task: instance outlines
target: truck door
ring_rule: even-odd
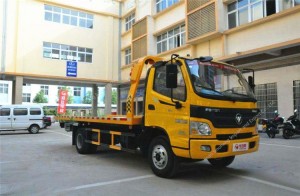
[[[12,127],[11,110],[11,108],[1,108],[0,111],[0,129],[3,130],[10,130]]]
[[[172,147],[184,148],[189,149],[189,117],[188,119],[189,111],[187,89],[183,74],[180,66],[177,66],[178,70],[177,79],[177,88],[173,88],[173,102],[171,96],[171,89],[166,87],[166,66],[162,66],[158,67],[154,67],[150,70],[147,83],[147,87],[145,106],[145,126],[157,127],[162,129],[166,131],[170,139]],[[181,108],[176,108],[174,101],[179,101],[181,105]]]
[[[15,108],[13,109],[12,120],[12,128],[15,129],[25,129],[29,128],[30,124],[30,122],[28,112],[28,108],[24,107],[25,108]]]

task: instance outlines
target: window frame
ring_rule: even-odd
[[[275,6],[275,12],[268,15],[267,10],[267,1],[269,0],[241,0],[241,2],[246,1],[248,2],[240,7],[239,6],[239,0],[236,0],[228,4],[227,5],[227,29],[230,29],[235,28],[244,24],[250,23],[254,21],[262,18],[267,17],[273,14],[275,14],[286,9],[287,9],[300,5],[300,2],[299,0],[290,0],[291,2],[291,7],[285,8],[283,6],[283,1],[275,0],[274,0]],[[261,3],[261,14],[262,16],[258,18],[254,19],[252,14],[253,8],[253,6],[258,4]],[[244,9],[247,8],[247,22],[240,24],[239,11],[240,10]],[[229,16],[230,15],[233,14],[234,14],[235,18],[235,25],[234,27],[230,27],[230,23]],[[235,4],[235,9],[228,11],[230,6]],[[299,1],[299,2],[297,2],[295,1]]]
[[[277,110],[278,110],[278,90],[277,83],[266,83],[264,84],[260,84],[256,85],[255,90],[255,97],[257,100],[257,105],[261,112],[261,118],[274,118],[274,111]],[[263,107],[260,106],[264,105],[263,106]]]
[[[179,0],[156,0],[155,4],[155,8],[156,12],[157,13],[161,12],[171,6],[179,2]]]
[[[166,51],[183,46],[186,42],[185,37],[186,39],[186,28],[185,24],[182,24],[177,26],[157,36],[156,45],[157,54],[159,54]],[[170,44],[171,43],[174,45],[170,46]],[[176,32],[177,30],[178,28],[178,32]]]
[[[81,87],[74,87],[73,90],[73,96],[80,97],[81,95]]]
[[[155,68],[154,78],[156,78],[153,81],[153,91],[154,91],[159,94],[170,98],[171,96],[171,90],[170,88],[166,88],[166,66],[160,66]],[[181,66],[177,65],[178,72],[177,79],[177,88],[173,88],[173,99],[179,100],[180,101],[185,102],[187,98],[187,87],[184,78]],[[162,80],[159,75],[162,74]],[[180,89],[178,88],[182,88],[185,90]],[[159,83],[160,78],[161,79],[161,80]],[[182,93],[183,91],[183,94],[179,94]],[[159,70],[162,69],[164,70]],[[159,72],[161,73],[156,73]]]
[[[47,21],[63,24],[80,27],[89,29],[93,29],[94,23],[94,15],[89,13],[66,8],[55,6],[44,4],[44,20]]]
[[[28,114],[28,109],[26,108],[14,108],[13,111],[13,115],[16,116],[27,116]],[[25,112],[26,110],[26,114]]]
[[[3,94],[8,94],[8,91],[9,85],[4,83],[1,83],[0,86],[0,93]]]
[[[87,48],[83,47],[60,44],[48,42],[43,41],[43,58],[72,61],[87,63],[93,63],[93,49],[91,48]],[[84,60],[81,60],[82,55],[84,58]],[[45,55],[45,54],[49,54],[50,55]]]
[[[40,89],[44,94],[46,96],[50,95],[49,94],[49,86],[45,85],[41,85],[40,88]]]
[[[293,105],[294,109],[297,109],[298,118],[300,115],[300,80],[293,80]]]
[[[125,32],[129,31],[132,27],[132,26],[135,22],[135,12],[131,13],[128,17],[125,18]]]
[[[29,93],[22,93],[22,102],[30,103],[31,101],[31,94]]]
[[[132,53],[131,48],[127,48],[126,50],[125,48],[125,65],[129,65],[132,61],[131,59]]]
[[[11,109],[9,108],[1,108],[0,111],[0,116],[10,116],[11,114]],[[7,114],[5,115],[2,114]],[[3,112],[3,110],[4,110],[4,111]]]
[[[29,110],[29,114],[32,115],[41,115],[42,113],[41,108],[30,108]]]

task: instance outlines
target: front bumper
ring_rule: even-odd
[[[244,154],[254,152],[258,150],[259,144],[259,136],[257,135],[246,139],[226,140],[208,139],[210,140],[200,139],[191,139],[190,142],[190,155],[192,159],[201,159],[218,158],[232,156]],[[237,143],[248,143],[248,150],[234,152],[233,149],[233,145]],[[201,146],[210,146],[211,150],[210,152],[201,150]]]

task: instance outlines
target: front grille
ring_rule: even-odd
[[[252,137],[252,133],[240,133],[238,134],[217,134],[216,138],[219,140],[232,140],[243,139],[250,138]]]
[[[254,108],[255,109],[246,109],[224,108],[215,108],[199,106],[191,105],[190,112],[191,117],[199,118],[203,118],[211,121],[214,127],[217,128],[235,128],[250,127],[254,127],[256,123],[257,113],[258,115],[259,110]],[[236,117],[240,117],[239,119]]]

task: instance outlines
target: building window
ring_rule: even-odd
[[[135,23],[135,13],[133,13],[129,15],[125,20],[125,30],[127,31],[131,29],[133,24]]]
[[[294,81],[293,82],[293,95],[294,105],[294,109],[297,109],[298,118],[300,115],[300,80],[296,80]]]
[[[74,96],[81,96],[81,87],[74,87],[73,92]]]
[[[93,49],[80,47],[67,45],[60,44],[47,42],[43,42],[43,57],[46,58],[56,59],[74,61],[83,62],[92,63]]]
[[[158,36],[157,37],[157,53],[159,53],[179,47],[185,44],[185,35],[186,37],[185,30],[185,25],[181,25]]]
[[[43,95],[48,95],[49,93],[49,86],[42,86],[40,87],[41,91],[45,94]]]
[[[23,93],[22,96],[22,100],[23,102],[27,102],[30,103],[31,101],[31,94],[29,93]]]
[[[8,94],[8,84],[0,84],[0,93],[4,94]]]
[[[261,113],[261,118],[274,118],[274,112],[279,109],[278,108],[277,89],[277,84],[275,83],[266,83],[268,84],[264,84],[256,85],[255,89],[255,93],[257,101],[258,108],[260,109]]]
[[[178,0],[156,0],[156,11],[157,13],[160,12],[165,9],[169,7],[178,2],[180,1]]]
[[[275,10],[284,10],[300,4],[300,0],[286,0],[282,1],[270,0],[237,0],[239,1],[235,1],[232,3],[228,4],[227,8],[228,14],[228,27],[229,29],[248,23],[256,20],[276,13],[277,11]]]
[[[125,50],[125,64],[127,65],[131,63],[131,48],[129,48]]]
[[[69,9],[62,8],[54,6],[48,5],[44,5],[44,9],[45,13],[44,18],[46,21],[51,21],[53,22],[66,24],[76,26],[93,29],[93,24],[94,16],[90,14],[82,12]]]

